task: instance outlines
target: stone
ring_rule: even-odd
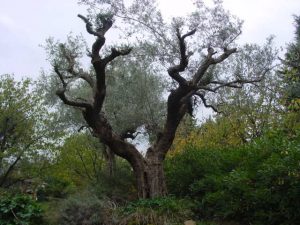
[[[185,225],[196,225],[196,222],[192,220],[187,220],[189,221],[185,221],[184,224]]]

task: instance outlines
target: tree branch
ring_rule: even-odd
[[[134,140],[140,132],[136,132],[136,128],[131,128],[127,129],[125,131],[121,132],[120,137],[123,140],[127,139],[131,139]]]
[[[109,62],[113,61],[116,57],[123,55],[121,56],[128,55],[132,50],[132,48],[128,48],[121,50],[117,50],[116,48],[112,48],[111,50],[111,54],[110,55],[105,57],[103,60],[103,61],[106,66]]]
[[[81,102],[74,101],[67,98],[65,94],[66,89],[65,88],[61,88],[63,89],[60,89],[56,91],[56,95],[64,102],[64,104],[71,106],[82,108],[88,108],[92,106],[89,103]]]
[[[95,36],[99,36],[99,34],[95,31],[94,31],[92,23],[87,18],[80,14],[77,15],[77,16],[82,19],[85,23],[86,25],[86,29],[88,33],[93,35]]]
[[[62,44],[61,43],[60,48],[63,56],[67,61],[68,63],[68,67],[67,72],[73,75],[67,78],[80,78],[87,82],[91,88],[94,88],[94,81],[92,77],[86,72],[81,68],[77,71],[75,69],[75,63],[76,65],[75,59],[77,56],[72,55],[69,53],[67,51],[64,45]],[[58,70],[58,66],[56,66],[56,72],[55,70],[56,74]]]
[[[236,52],[238,50],[235,48],[231,49],[224,49],[224,53],[222,54],[218,57],[214,59],[213,58],[213,63],[211,64],[215,64],[220,63],[226,59],[232,54]]]
[[[1,188],[4,184],[6,180],[9,175],[13,170],[15,166],[21,158],[23,154],[23,152],[20,154],[19,154],[12,164],[11,164],[3,176],[4,177],[0,177],[1,178],[0,181],[0,186]]]
[[[75,107],[88,108],[92,106],[88,103],[84,102],[79,102],[71,100],[66,97],[65,93],[67,89],[67,85],[66,81],[65,81],[63,76],[60,72],[57,66],[54,66],[54,70],[60,79],[63,86],[62,88],[57,90],[56,93],[57,96],[67,105],[73,106]]]
[[[100,25],[98,25],[98,27],[95,32],[95,29],[94,31],[92,24],[89,20],[89,19],[79,14],[78,13],[78,17],[82,19],[86,24],[86,28],[87,32],[97,37],[97,38],[92,47],[92,52],[91,54],[92,58],[92,62],[96,61],[101,60],[99,53],[105,42],[105,38],[104,36],[107,31],[111,28],[113,23],[111,19],[110,18],[102,19],[101,20],[102,24]]]
[[[218,113],[222,113],[219,111],[218,110],[215,106],[208,104],[207,105],[207,100],[204,95],[204,94],[198,92],[194,94],[199,97],[200,97],[200,98],[202,101],[205,107],[210,108],[215,112]]]
[[[93,65],[96,73],[96,89],[94,97],[94,102],[93,106],[97,113],[101,111],[106,95],[106,68],[107,64],[117,57],[122,55],[126,55],[130,53],[131,52],[131,48],[126,49],[122,50],[117,50],[113,47],[112,50],[111,54],[103,59],[100,58],[99,60],[93,61]]]
[[[213,48],[209,46],[207,50],[208,52],[208,53],[204,61],[200,66],[195,74],[193,78],[193,83],[196,85],[200,82],[205,73],[211,64],[212,65],[220,63],[226,59],[232,54],[236,52],[238,50],[235,48],[231,49],[227,49],[225,48],[223,53],[218,57],[217,58],[213,58],[213,54],[214,55],[217,53]]]
[[[30,148],[30,146],[35,142],[33,141],[31,141],[31,142],[27,144],[24,148],[18,155],[15,159],[14,161],[9,167],[3,176],[4,177],[0,177],[0,186],[1,188],[4,184],[10,173],[12,172],[16,165],[22,157],[28,148]],[[37,140],[41,138],[42,137],[38,137],[35,141],[39,141]]]
[[[186,47],[185,38],[194,34],[195,34],[196,30],[196,29],[193,30],[189,32],[182,36],[181,36],[179,28],[176,29],[176,34],[179,42],[180,56],[180,60],[179,64],[169,68],[168,71],[169,75],[176,81],[180,84],[178,85],[187,85],[187,82],[179,73],[184,71],[188,65],[188,57],[189,57],[186,52]]]
[[[242,79],[237,79],[233,81],[229,82],[219,81],[211,81],[210,84],[216,84],[220,85],[212,89],[213,92],[215,92],[219,89],[225,87],[238,88],[242,88],[244,84],[253,84],[259,82],[261,82],[263,80],[263,76],[252,80]]]
[[[57,65],[54,65],[54,70],[55,72],[58,76],[63,86],[64,89],[65,87],[66,89],[67,85],[66,81],[65,81],[63,76],[61,72],[59,70]]]

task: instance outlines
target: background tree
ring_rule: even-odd
[[[278,121],[283,115],[283,109],[281,92],[283,88],[281,76],[275,71],[268,71],[265,75],[263,80],[257,84],[247,84],[240,88],[225,87],[217,93],[212,95],[207,95],[208,99],[211,103],[211,107],[213,111],[219,111],[220,113],[212,115],[199,126],[193,128],[185,135],[178,134],[175,141],[173,154],[181,151],[188,145],[193,145],[202,148],[214,148],[235,147],[249,142],[258,137],[262,136],[266,131],[279,126]],[[277,50],[272,47],[272,38],[269,38],[263,47],[253,44],[247,44],[244,48],[240,49],[240,54],[233,58],[230,63],[237,64],[235,68],[225,63],[214,71],[218,70],[224,73],[252,73],[256,65],[264,61],[265,58],[276,55]],[[252,57],[256,60],[243,60],[248,57]]]
[[[287,51],[284,59],[281,59],[282,64],[282,68],[279,72],[283,75],[284,88],[282,92],[281,92],[283,104],[286,106],[286,113],[284,117],[284,121],[283,128],[289,134],[294,136],[298,136],[297,130],[299,130],[300,124],[299,110],[300,108],[300,85],[299,80],[300,74],[299,70],[300,62],[300,20],[299,16],[294,16],[295,22],[295,40],[287,46]]]
[[[25,171],[20,171],[21,162],[26,163],[24,162],[32,163],[36,157],[42,156],[47,157],[49,148],[52,138],[52,132],[48,130],[47,123],[48,125],[51,118],[46,109],[42,105],[42,99],[38,92],[33,89],[32,82],[28,79],[20,81],[15,81],[11,75],[1,75],[0,78],[0,187],[7,187],[15,183],[20,179],[25,179],[21,175],[27,176]]]
[[[77,60],[81,55],[77,50],[65,44],[59,44],[57,51],[50,51],[50,55],[54,55],[59,57],[50,58],[54,70],[61,83],[61,87],[56,93],[61,100],[67,105],[80,109],[86,122],[95,136],[99,138],[112,151],[129,162],[132,167],[136,177],[139,197],[143,198],[161,196],[167,193],[163,168],[163,161],[173,142],[178,125],[186,114],[193,115],[194,99],[199,98],[204,106],[217,109],[207,101],[208,94],[217,94],[223,87],[241,88],[243,84],[260,82],[271,68],[274,57],[271,53],[260,60],[250,72],[241,67],[246,64],[237,64],[234,55],[238,55],[235,41],[241,32],[241,22],[223,9],[220,2],[216,1],[214,6],[209,8],[199,1],[195,1],[195,11],[188,18],[174,18],[170,24],[164,22],[160,13],[156,6],[154,1],[134,1],[129,7],[125,7],[122,1],[96,1],[102,13],[86,17],[79,15],[86,25],[87,32],[97,38],[90,52],[91,62],[93,66],[95,77],[81,67]],[[155,71],[158,76],[166,72],[171,80],[167,102],[166,119],[153,142],[145,154],[141,154],[135,146],[125,140],[120,133],[114,131],[113,127],[105,112],[106,104],[105,100],[108,95],[108,69],[116,58],[132,53],[136,60],[150,60],[149,71]],[[118,47],[105,48],[105,34],[119,22],[123,22],[130,33],[132,39],[138,43],[137,52],[123,44]],[[69,92],[70,82],[80,78],[91,88],[92,98],[88,99],[83,99]],[[229,73],[222,71],[220,65],[226,61],[226,65],[232,68],[240,69],[242,73]],[[243,60],[257,62],[257,57],[265,49],[258,49],[257,53],[241,59]],[[133,59],[129,57],[124,57],[125,61]],[[88,2],[93,6],[93,2]]]
[[[300,18],[299,16],[295,16],[295,40],[294,42],[289,44],[287,49],[287,53],[285,55],[285,59],[283,60],[282,61],[284,65],[283,74],[285,74],[285,78],[287,85],[287,89],[286,94],[287,104],[292,108],[299,108],[300,90],[300,86],[299,82],[300,76]]]

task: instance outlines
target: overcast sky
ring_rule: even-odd
[[[46,38],[50,36],[63,40],[70,31],[76,34],[84,31],[84,24],[75,16],[79,13],[85,13],[85,9],[77,5],[77,0],[0,0],[0,74],[9,73],[14,73],[19,78],[23,76],[36,77],[38,76],[42,68],[49,68],[44,51],[39,45],[44,43]],[[224,7],[229,10],[233,14],[244,20],[243,33],[240,42],[248,42],[263,43],[266,38],[272,34],[276,36],[275,42],[279,46],[284,46],[293,39],[294,33],[293,19],[292,15],[296,14],[300,14],[300,0],[224,0]],[[169,17],[173,15],[183,15],[192,9],[192,4],[187,0],[158,0],[164,16]]]

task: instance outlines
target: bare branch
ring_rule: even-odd
[[[218,113],[222,113],[220,112],[219,112],[217,108],[215,106],[208,104],[207,105],[207,101],[204,95],[204,94],[198,92],[194,94],[199,97],[200,97],[200,98],[202,101],[205,107],[210,108],[215,112]]]
[[[224,53],[222,54],[218,57],[214,59],[213,60],[213,64],[215,64],[220,63],[226,59],[232,54],[236,52],[238,50],[235,48],[231,49],[224,49]]]
[[[86,24],[86,28],[87,32],[95,36],[99,36],[99,34],[95,31],[94,31],[92,23],[85,17],[83,15],[79,14],[78,13],[78,17],[82,19]]]
[[[67,105],[77,107],[83,108],[87,108],[92,107],[89,103],[83,102],[79,102],[68,99],[65,94],[66,88],[62,88],[64,89],[60,89],[56,91],[56,95]]]
[[[221,88],[225,87],[238,88],[242,88],[244,84],[255,84],[262,81],[264,78],[265,74],[271,70],[273,68],[267,68],[262,74],[262,75],[254,79],[237,79],[229,82],[219,81],[211,81],[210,84],[215,84],[220,85],[212,89],[213,93],[214,92]]]
[[[200,90],[204,90],[205,91],[214,92],[214,93],[217,91],[211,88],[206,86],[199,86],[195,89]]]
[[[220,85],[216,87],[212,90],[216,91],[221,88],[224,87],[238,88],[242,88],[244,83],[249,83],[253,81],[246,82],[246,80],[238,80],[240,79],[232,81],[231,82],[215,81],[211,81],[210,84],[218,84]]]
[[[223,54],[216,58],[213,58],[213,54],[214,55],[217,53],[213,48],[209,46],[207,50],[208,52],[208,53],[204,61],[200,66],[194,76],[193,81],[193,82],[195,85],[199,83],[207,70],[209,67],[211,65],[220,63],[226,59],[232,54],[236,52],[237,50],[236,48],[230,49],[226,49],[225,47]]]
[[[21,158],[23,154],[23,152],[20,153],[22,154],[19,154],[12,164],[11,164],[7,170],[4,174],[3,177],[0,177],[0,186],[1,188],[4,184],[6,180],[15,167],[17,163],[18,163]]]
[[[54,66],[54,70],[60,79],[63,86],[62,88],[57,90],[56,93],[56,94],[65,104],[76,107],[87,108],[91,107],[92,106],[88,103],[84,102],[79,102],[70,100],[66,97],[65,93],[67,89],[67,85],[66,81],[65,81],[63,76],[59,70],[57,66]]]
[[[117,57],[123,55],[121,56],[128,55],[132,50],[132,48],[128,48],[121,50],[117,50],[116,48],[112,48],[111,50],[111,54],[103,59],[103,61],[105,65],[112,61],[113,60]]]
[[[120,138],[123,140],[128,139],[130,139],[134,140],[140,132],[136,132],[136,128],[130,128],[128,129],[127,129],[120,134]]]
[[[59,70],[57,65],[54,65],[54,70],[55,72],[58,76],[59,77],[62,84],[65,89],[67,87],[67,83],[65,81],[63,76]]]
[[[182,36],[181,36],[179,28],[176,29],[176,34],[179,42],[180,54],[180,62],[179,64],[169,68],[168,71],[169,75],[181,85],[187,85],[187,82],[179,73],[184,71],[188,65],[188,56],[186,52],[186,47],[185,38],[194,34],[195,34],[196,30],[196,29],[193,30],[189,32]]]
[[[79,71],[77,76],[87,82],[91,88],[94,88],[95,84],[94,79],[87,73],[82,70],[81,72],[81,70]]]
[[[78,13],[78,17],[82,19],[86,24],[86,26],[87,32],[97,37],[97,38],[92,47],[92,54],[91,52],[92,61],[98,61],[101,59],[99,55],[99,53],[105,42],[105,38],[104,36],[107,31],[111,28],[113,23],[111,19],[103,19],[101,20],[102,24],[100,27],[99,25],[96,31],[95,31],[92,26],[92,24],[89,20],[89,19],[79,14]]]
[[[91,88],[94,88],[94,81],[92,77],[86,72],[81,68],[77,72],[75,69],[75,64],[76,64],[75,60],[76,56],[73,55],[73,56],[68,53],[64,45],[62,44],[61,43],[60,48],[65,59],[66,59],[68,63],[68,67],[67,72],[71,74],[73,76],[68,77],[64,76],[67,78],[80,78],[87,82]],[[56,67],[56,71],[54,71],[58,74],[59,73],[58,68],[58,66],[54,66]]]
[[[25,152],[30,148],[32,144],[35,144],[33,143],[42,137],[38,137],[35,141],[32,141],[25,146],[24,147],[24,148],[18,155],[14,160],[12,164],[11,164],[3,175],[4,176],[0,177],[0,187],[2,187],[10,174],[14,169],[16,165],[21,159]]]
[[[236,36],[235,34],[227,43],[226,46],[223,47],[226,48],[236,40],[242,33],[242,32],[240,29],[237,34],[236,32]]]
[[[181,37],[183,41],[186,37],[187,37],[195,34],[197,30],[198,29],[194,29],[185,34]]]
[[[87,82],[91,88],[94,88],[95,84],[94,80],[93,79],[90,75],[90,74],[84,71],[82,70],[84,69],[79,69],[79,71],[75,71],[74,68],[70,68],[69,67],[68,72],[74,76],[71,77],[75,78],[79,78]]]

